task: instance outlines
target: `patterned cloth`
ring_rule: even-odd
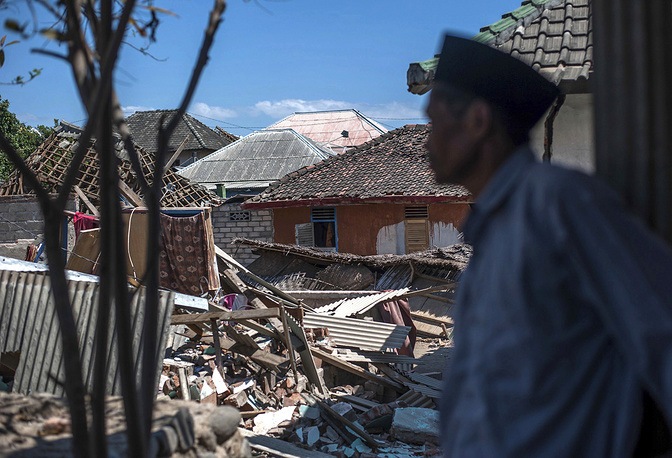
[[[214,255],[211,251],[205,229],[205,221],[203,212],[191,217],[172,217],[161,213],[161,222],[162,230],[161,239],[162,251],[160,257],[160,286],[182,293],[199,296],[209,290],[217,289],[219,285],[217,270],[215,264]]]

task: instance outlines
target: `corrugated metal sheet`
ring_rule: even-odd
[[[21,266],[0,262],[0,352],[20,351],[20,357],[14,380],[14,391],[19,393],[44,392],[62,396],[64,392],[60,383],[64,380],[63,359],[59,323],[55,312],[48,275],[42,272],[30,272],[36,264],[26,263]],[[68,283],[74,315],[78,331],[85,385],[91,390],[93,382],[93,352],[96,342],[95,328],[98,305],[99,284],[96,277],[78,274],[69,276]],[[144,290],[136,290],[131,301],[132,344],[135,372],[140,383],[139,359],[141,354],[140,344],[144,311]],[[160,363],[168,332],[175,296],[174,292],[161,292],[157,325],[159,333],[157,372],[160,369]],[[110,341],[108,357],[108,394],[119,395],[120,391],[116,337],[115,315],[113,307],[110,322]]]
[[[430,398],[437,400],[441,398],[441,392],[432,388],[426,386],[426,385],[410,383],[406,382],[404,385],[410,389]]]
[[[236,187],[242,187],[243,182],[257,183],[261,181],[271,182],[303,167],[317,163],[333,154],[329,149],[321,147],[292,129],[268,130],[255,132],[215,152],[178,172],[182,176],[196,183],[236,183]]]
[[[378,304],[395,300],[408,292],[410,288],[405,288],[395,291],[388,291],[357,298],[343,299],[316,309],[315,310],[316,313],[332,315],[338,317],[346,317],[365,313]]]
[[[391,324],[351,318],[337,317],[314,313],[306,313],[304,317],[303,322],[305,328],[328,328],[329,336],[337,346],[343,346],[369,350],[381,350],[401,348],[411,328],[407,326],[402,326]]]
[[[360,145],[379,136],[388,131],[385,127],[363,115],[356,110],[345,110],[326,111],[312,112],[297,112],[268,127],[273,129],[288,128],[293,129],[318,143],[333,149],[338,152],[342,152],[343,148],[348,148]],[[342,135],[343,130],[348,132],[348,138]]]

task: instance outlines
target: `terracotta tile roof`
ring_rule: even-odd
[[[191,133],[191,137],[184,150],[217,150],[231,143],[232,139],[221,135],[185,112],[175,130],[169,144],[169,151],[176,151],[179,146],[187,135]],[[167,123],[177,110],[138,111],[126,118],[130,130],[134,141],[150,153],[158,151],[157,139],[158,127],[161,119],[164,115]]]
[[[291,205],[300,201],[322,199],[349,201],[355,199],[361,200],[396,197],[409,197],[442,198],[446,201],[469,200],[469,192],[462,187],[455,185],[440,185],[436,183],[428,161],[425,146],[431,127],[427,125],[410,125],[389,132],[354,149],[289,174],[270,186],[265,192],[247,201],[245,205],[258,206],[270,203],[287,203]]]
[[[591,0],[525,0],[518,9],[503,15],[501,20],[484,28],[472,39],[490,45],[521,60],[557,84],[585,83],[593,71],[593,46]],[[410,64],[407,76],[409,91],[418,95],[429,91],[438,60],[436,57],[429,60]],[[585,84],[579,92],[588,91]]]
[[[387,132],[386,128],[365,116],[356,110],[341,110],[310,112],[297,112],[283,119],[268,127],[268,129],[276,129],[291,128],[321,145],[331,148],[337,153],[343,152],[344,148],[350,148],[358,146]],[[343,131],[347,132],[347,137],[343,136]]]

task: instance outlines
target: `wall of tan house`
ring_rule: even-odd
[[[551,162],[578,169],[591,174],[595,172],[595,145],[593,129],[593,96],[589,94],[569,94],[555,119]],[[530,137],[532,147],[541,159],[544,149],[544,123],[545,115],[536,127],[532,131]]]
[[[384,254],[405,254],[404,224],[405,204],[369,204],[367,205],[336,206],[336,229],[338,241],[338,251],[363,255]],[[446,246],[459,242],[459,228],[470,208],[466,203],[436,203],[428,205],[430,246]],[[296,225],[311,222],[311,207],[299,207],[297,208],[281,208],[273,210],[274,241],[278,243],[296,244]]]

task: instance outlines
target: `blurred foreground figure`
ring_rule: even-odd
[[[438,182],[463,184],[477,200],[463,230],[466,241],[475,247],[472,258],[459,286],[455,316],[455,351],[447,372],[441,406],[443,451],[447,456],[578,457],[611,457],[657,454],[670,442],[667,427],[655,404],[669,421],[672,417],[672,256],[671,249],[622,208],[615,194],[595,179],[573,171],[537,162],[528,145],[528,132],[557,97],[557,88],[524,63],[492,48],[466,39],[446,36],[427,110],[433,125],[427,149]]]

